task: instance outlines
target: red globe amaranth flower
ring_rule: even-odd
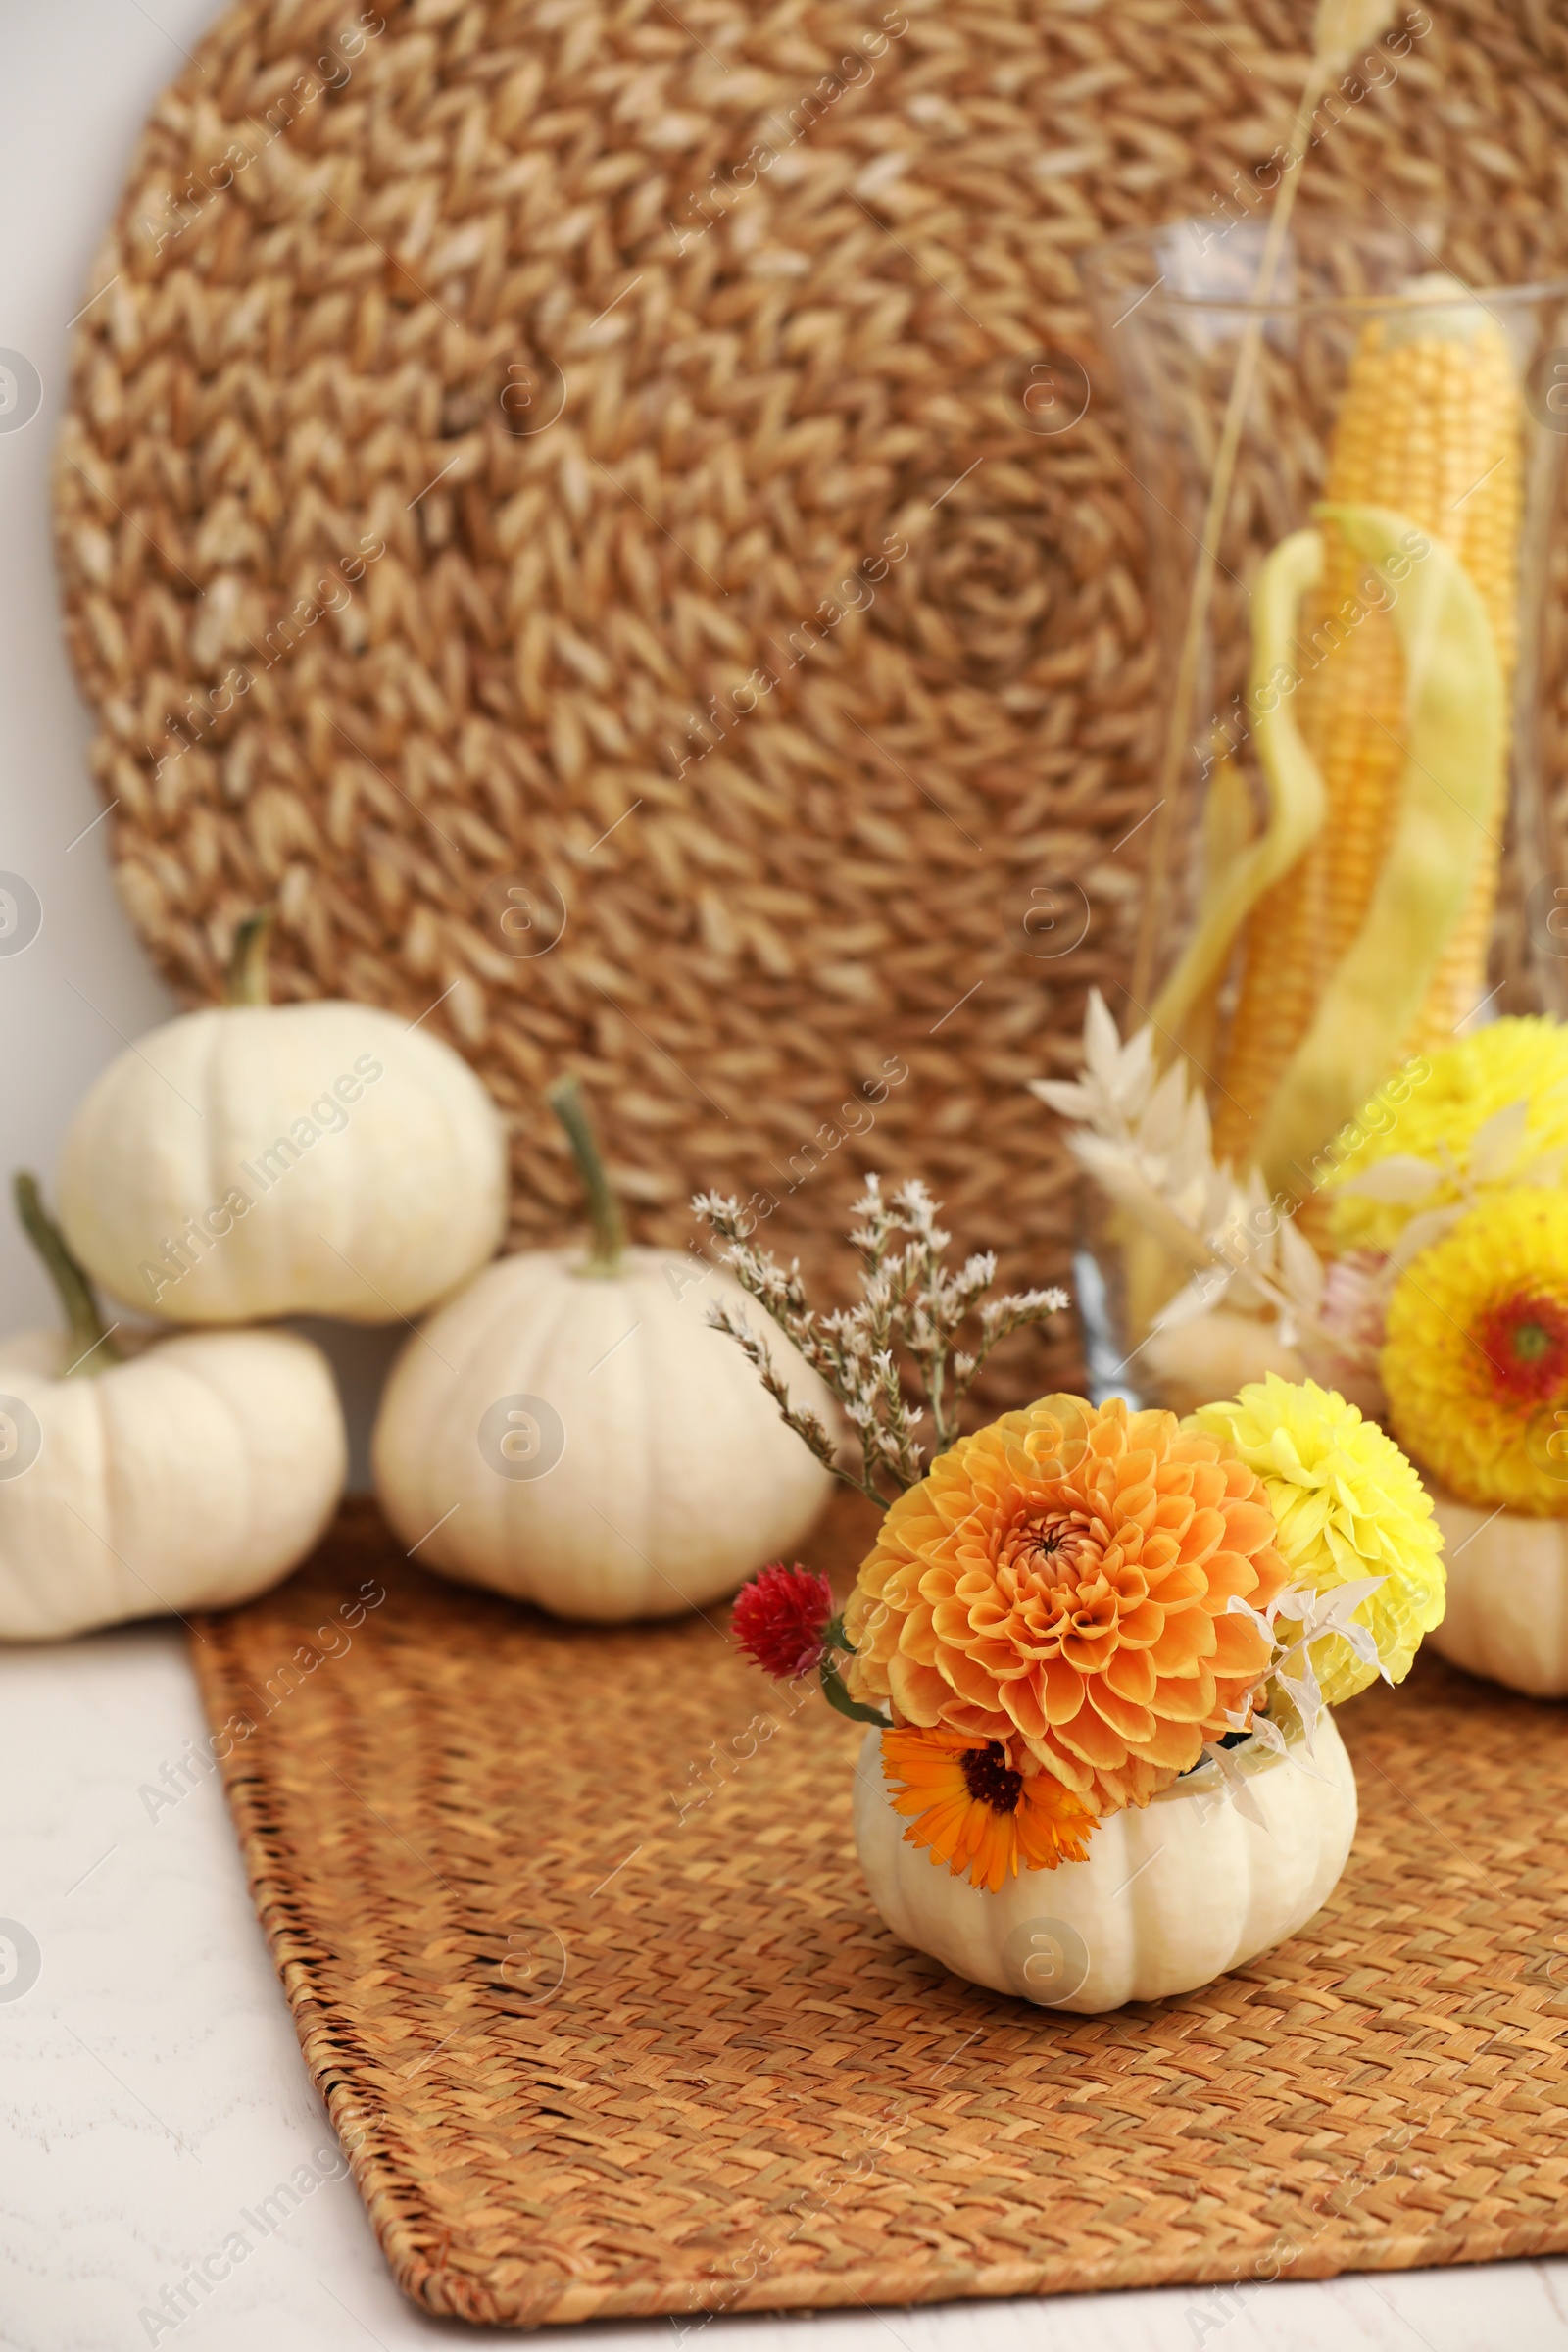
[[[835,1609],[829,1579],[797,1563],[789,1567],[777,1562],[762,1569],[743,1587],[734,1603],[731,1631],[739,1644],[757,1664],[776,1680],[792,1680],[818,1667],[827,1651],[826,1629]]]
[[[1568,1314],[1560,1300],[1550,1296],[1520,1293],[1493,1304],[1480,1316],[1476,1334],[1497,1396],[1526,1401],[1550,1401],[1568,1388]]]

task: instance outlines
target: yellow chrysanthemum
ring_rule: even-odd
[[[1393,1427],[1408,1449],[1454,1494],[1474,1504],[1546,1517],[1568,1512],[1568,1193],[1523,1190],[1486,1199],[1405,1271],[1393,1295],[1380,1365]]]
[[[1441,1533],[1418,1474],[1392,1439],[1338,1395],[1308,1381],[1293,1385],[1272,1374],[1242,1389],[1235,1399],[1202,1407],[1194,1419],[1259,1478],[1278,1526],[1277,1546],[1296,1583],[1327,1594],[1335,1587],[1377,1575],[1385,1580],[1352,1614],[1371,1631],[1382,1665],[1395,1683],[1404,1678],[1422,1636],[1441,1620],[1446,1602]],[[1377,1672],[1336,1632],[1312,1643],[1312,1661],[1325,1701],[1335,1705],[1369,1684]]]
[[[1402,1100],[1388,1100],[1386,1124],[1340,1160],[1340,1172],[1327,1191],[1335,1248],[1343,1252],[1360,1247],[1389,1251],[1414,1210],[1410,1204],[1375,1200],[1344,1192],[1345,1183],[1392,1155],[1410,1155],[1464,1173],[1475,1137],[1487,1120],[1518,1101],[1529,1104],[1524,1149],[1530,1160],[1568,1147],[1568,1027],[1544,1017],[1502,1018],[1429,1056],[1429,1076],[1400,1080]],[[1459,1185],[1446,1179],[1416,1206],[1437,1207],[1460,1199]]]

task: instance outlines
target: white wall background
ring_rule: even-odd
[[[24,875],[42,901],[42,930],[25,951],[0,957],[0,1078],[5,1168],[34,1166],[48,1182],[72,1106],[94,1075],[132,1037],[167,1014],[172,1002],[138,948],[109,882],[107,820],[77,841],[104,807],[85,765],[90,727],[64,656],[51,544],[47,476],[64,396],[69,321],[86,298],[89,262],[117,197],[133,134],[158,89],[181,64],[179,47],[122,0],[66,0],[52,7],[3,0],[0,35],[0,345],[25,354],[42,377],[42,408],[23,428],[0,433],[0,868]],[[53,1298],[24,1242],[7,1214],[0,1235],[0,1300],[10,1323],[53,1320]],[[188,35],[213,14],[208,0],[157,0],[171,31]]]
[[[131,1040],[176,1009],[122,911],[110,879],[110,821],[85,762],[91,725],[64,654],[51,538],[48,473],[65,395],[70,321],[89,297],[92,258],[117,202],[136,136],[161,88],[180,71],[189,47],[221,11],[215,0],[0,0],[0,347],[24,354],[42,378],[41,408],[24,427],[0,431],[0,871],[23,875],[42,902],[42,929],[26,949],[0,957],[0,1331],[55,1320],[50,1287],[9,1211],[10,1171],[31,1167],[49,1187],[71,1110],[94,1076]],[[327,1346],[337,1367],[356,1444],[356,1484],[365,1484],[365,1433],[383,1370],[403,1335],[312,1324],[301,1325]]]

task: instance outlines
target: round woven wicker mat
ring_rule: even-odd
[[[1304,73],[1313,0],[1140,0],[1138,7],[950,0],[853,9],[799,0],[392,0],[360,16],[337,0],[251,0],[225,14],[153,116],[87,291],[56,500],[71,647],[93,706],[122,897],[165,970],[193,999],[213,996],[235,918],[275,898],[280,994],[347,993],[424,1017],[473,1058],[514,1120],[517,1236],[557,1238],[574,1190],[539,1088],[565,1063],[584,1069],[647,1239],[680,1238],[694,1182],[771,1196],[775,1232],[817,1262],[866,1166],[930,1178],[966,1245],[1001,1245],[1009,1276],[1058,1271],[1071,1224],[1065,1154],[1024,1080],[1072,1061],[1086,984],[1118,979],[1147,848],[1157,664],[1141,582],[1143,538],[1110,368],[1090,342],[1073,257],[1119,226],[1206,214],[1285,136]],[[1535,0],[1410,12],[1409,53],[1347,99],[1306,162],[1303,200],[1380,205],[1417,225],[1441,202],[1459,225],[1444,256],[1482,282],[1568,260],[1560,162],[1568,29]],[[1088,411],[1071,418],[1048,352],[1085,365]]]
[[[1555,1714],[1423,1659],[1397,1693],[1376,1688],[1339,1714],[1360,1782],[1361,1822],[1348,1871],[1326,1909],[1293,1941],[1195,1994],[1097,2019],[1050,2013],[973,1989],[894,1941],[870,1909],[850,1835],[855,1728],[762,1681],[713,1625],[574,1630],[410,1569],[365,1506],[351,1510],[310,1569],[243,1612],[203,1622],[194,1648],[256,1898],[308,2058],[398,2282],[432,2312],[496,2323],[926,2300],[1207,2279],[1299,2278],[1568,2249],[1563,1888],[1568,1852],[1568,1754]],[[836,1525],[841,1565],[864,1545],[852,1497]]]

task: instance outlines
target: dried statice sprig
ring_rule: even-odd
[[[993,1349],[1012,1332],[1065,1310],[1069,1296],[1056,1287],[1012,1294],[981,1303],[997,1272],[994,1252],[977,1252],[956,1271],[942,1262],[952,1237],[936,1224],[938,1205],[918,1179],[907,1181],[887,1198],[874,1174],[852,1211],[860,1221],[849,1236],[861,1260],[859,1305],[820,1316],[808,1303],[796,1260],[786,1269],[749,1239],[755,1225],[736,1200],[716,1194],[698,1195],[692,1206],[726,1243],[723,1261],[838,1398],[858,1440],[862,1461],[858,1477],[841,1466],[830,1435],[816,1416],[793,1403],[765,1345],[741,1312],[718,1304],[709,1320],[742,1346],[790,1427],[833,1473],[882,1506],[923,1476],[924,1451],[916,1432],[928,1412],[939,1450],[957,1437],[957,1409]],[[926,1405],[912,1404],[905,1393],[901,1359],[911,1361]],[[979,1334],[971,1348],[956,1347],[958,1329],[978,1311]]]

